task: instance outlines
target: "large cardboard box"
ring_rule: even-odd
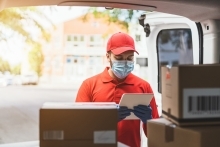
[[[45,103],[40,110],[40,147],[117,147],[117,121],[118,123],[117,107],[115,103]]]
[[[204,126],[184,127],[179,127],[174,124],[166,119],[164,118],[161,118],[157,119],[151,120],[147,122],[148,146],[149,147],[219,147],[220,145],[220,141],[219,137],[220,131],[220,125],[218,126],[207,126],[209,125]]]
[[[178,66],[175,66],[170,69],[166,67],[162,67],[162,110],[163,116],[181,126],[187,125],[210,124],[220,124],[220,65],[182,65]]]

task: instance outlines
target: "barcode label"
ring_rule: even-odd
[[[220,117],[220,88],[195,88],[193,89],[184,89],[183,92],[183,118],[213,118]]]
[[[116,131],[112,130],[108,130],[110,131],[94,131],[94,144],[115,144],[116,142]]]
[[[63,140],[64,138],[64,132],[63,131],[55,130],[57,131],[52,130],[54,131],[44,131],[43,134],[43,139],[46,140]]]
[[[190,112],[199,112],[204,111],[213,112],[220,111],[220,96],[196,96],[198,97],[194,96],[189,96],[188,99],[189,99],[188,102],[189,107],[188,110]]]

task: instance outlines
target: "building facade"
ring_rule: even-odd
[[[106,57],[106,47],[107,41],[111,35],[117,32],[123,32],[127,33],[127,30],[123,26],[113,23],[109,23],[106,18],[97,18],[90,14],[86,16],[87,17],[83,16],[70,20],[56,26],[56,30],[52,31],[52,37],[51,42],[44,45],[43,48],[45,59],[44,63],[42,67],[43,71],[43,77],[48,77],[49,79],[65,81],[74,81],[78,80],[82,81],[84,79],[92,76],[103,71],[108,64]],[[130,25],[129,30],[131,36],[134,37],[137,50],[139,51],[140,55],[136,56],[135,61],[139,63],[146,62],[147,58],[147,53],[145,37],[143,32],[141,26],[137,25]],[[142,67],[146,64],[139,64],[135,66],[134,73],[145,78],[147,71]]]

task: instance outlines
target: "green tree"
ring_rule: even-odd
[[[41,33],[42,38],[49,42],[50,37],[50,34],[42,23],[42,22],[46,22],[50,24],[51,25],[53,25],[51,21],[41,12],[41,10],[36,7],[19,7],[17,8],[10,8],[0,11],[0,41],[6,41],[11,38],[10,37],[15,35],[19,35],[25,39],[26,43],[33,44],[37,42],[34,38],[35,37],[31,34],[31,30],[36,29]]]
[[[0,41],[6,41],[6,42],[12,38],[10,37],[16,37],[14,36],[21,38],[30,48],[34,48],[30,52],[28,57],[29,59],[31,68],[35,71],[40,75],[41,71],[40,70],[40,66],[43,61],[43,59],[41,51],[41,47],[39,43],[39,42],[43,40],[38,40],[35,38],[39,37],[45,41],[49,41],[50,39],[50,33],[46,27],[46,25],[55,27],[54,26],[52,22],[43,12],[41,8],[42,7],[20,7],[16,8],[10,8],[0,11]],[[6,61],[2,62],[0,66],[0,70],[4,71],[10,69],[9,65]],[[19,64],[18,66],[12,68],[13,73],[20,73],[21,68]],[[36,36],[36,31],[39,36]],[[33,30],[35,31],[33,34]]]
[[[134,10],[125,9],[121,9],[115,8],[111,10],[107,9],[101,9],[94,7],[91,8],[90,7],[86,13],[85,17],[83,18],[85,22],[87,18],[87,15],[91,13],[94,14],[95,17],[98,18],[103,17],[108,19],[106,20],[110,23],[115,23],[123,26],[128,30],[130,21],[131,22],[135,22],[136,23],[138,22],[138,18],[140,15],[140,14],[144,13],[144,11]]]
[[[1,58],[0,59],[0,70],[1,72],[10,71],[8,72],[12,71],[10,69],[10,64],[6,61]]]
[[[28,59],[32,70],[36,72],[39,75],[37,76],[41,76],[42,74],[41,66],[44,60],[44,57],[42,52],[42,48],[40,44],[34,44],[28,55]]]
[[[11,74],[19,75],[21,70],[21,65],[19,64],[13,67],[10,65],[8,61],[4,60],[1,58],[0,59],[0,72],[4,73],[5,72],[7,71],[13,73]]]
[[[15,75],[20,75],[21,73],[21,64],[19,64],[13,67],[11,67],[11,73]]]

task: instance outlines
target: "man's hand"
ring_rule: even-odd
[[[134,106],[134,108],[133,113],[139,118],[140,118],[143,123],[145,123],[148,121],[146,120],[152,119],[152,109],[150,105],[149,106],[143,105],[137,105],[139,106]]]
[[[130,112],[132,111],[125,106],[120,106],[122,107],[118,106],[118,122],[124,119],[131,114]]]

